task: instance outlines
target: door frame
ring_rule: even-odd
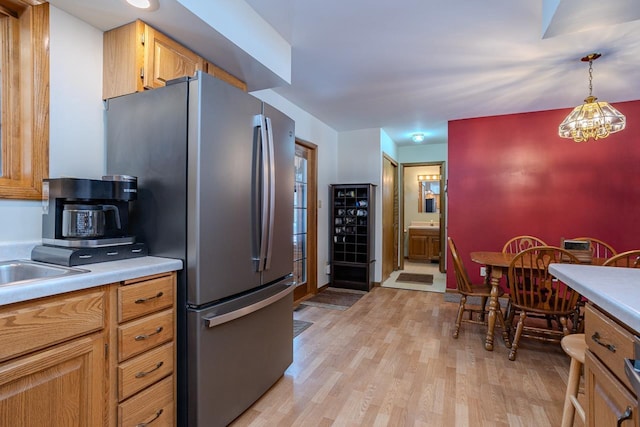
[[[390,277],[390,273],[399,269],[400,265],[400,254],[399,247],[400,241],[399,234],[399,228],[398,177],[398,162],[385,153],[383,153],[383,165],[381,193],[382,203],[382,249],[381,284]],[[389,261],[387,258],[387,252],[385,244],[389,239],[388,230],[385,230],[384,224],[386,219],[385,212],[388,208],[386,205],[385,191],[389,190],[385,184],[384,173],[385,161],[388,161],[393,168],[393,181],[391,191],[393,191],[393,205],[391,206],[392,214],[393,236],[391,236],[392,241],[395,242],[391,263],[393,264],[391,272],[385,272],[385,266]]]
[[[294,301],[298,301],[310,295],[316,294],[318,290],[317,281],[317,240],[318,236],[317,223],[317,168],[317,145],[297,138],[295,140],[296,147],[300,147],[304,148],[307,154],[307,238],[306,242],[307,246],[307,279],[305,283],[297,286],[294,290]]]
[[[440,228],[439,232],[440,238],[440,250],[439,271],[444,274],[446,270],[445,260],[446,258],[446,231],[447,209],[447,182],[446,161],[434,161],[432,162],[426,162],[404,163],[400,164],[400,178],[399,187],[401,200],[399,214],[399,225],[400,229],[405,230],[404,217],[404,211],[405,201],[404,192],[405,168],[428,166],[440,166],[440,198],[441,196]],[[404,246],[405,234],[403,231],[400,247],[399,245],[400,259],[400,270],[404,270]]]

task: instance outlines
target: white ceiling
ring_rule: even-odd
[[[612,103],[640,99],[640,0],[544,0],[545,11],[556,12],[543,19],[543,0],[347,0],[244,0],[292,45],[291,85],[278,78],[268,78],[253,87],[277,86],[274,90],[338,131],[381,128],[398,144],[411,144],[410,135],[422,131],[427,137],[424,143],[446,142],[448,120],[512,113],[575,107],[588,95],[588,66],[579,59],[592,51],[603,54],[594,64],[593,95]],[[154,21],[137,16],[171,35],[180,27],[193,29],[190,34],[182,35],[182,42],[213,44],[234,60],[211,58],[230,71],[243,74],[242,57],[219,35],[197,30],[202,23],[175,8],[176,0],[160,0],[160,10],[172,10]],[[129,22],[137,17],[119,0],[51,0],[52,4],[104,30]]]

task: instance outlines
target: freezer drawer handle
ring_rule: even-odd
[[[163,411],[163,409],[161,409],[157,411],[154,417],[150,421],[137,424],[136,427],[146,427],[152,423],[156,420],[162,415]]]
[[[151,373],[159,369],[163,366],[164,362],[163,361],[159,361],[156,366],[148,371],[141,371],[137,373],[136,372],[135,378],[142,378]]]
[[[275,302],[283,298],[293,291],[294,286],[288,285],[284,290],[266,299],[234,311],[222,315],[204,318],[206,325],[210,328],[220,325],[239,318],[248,315],[274,303]]]
[[[145,298],[140,298],[134,301],[136,302],[133,303],[138,304],[144,303],[146,302],[154,299],[159,298],[163,296],[163,292],[161,291],[154,296]]]
[[[140,341],[145,340],[149,338],[154,335],[161,333],[163,331],[163,327],[162,326],[158,326],[155,331],[151,333],[147,334],[145,334],[137,335],[135,338],[136,341]]]

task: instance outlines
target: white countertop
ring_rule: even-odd
[[[640,269],[569,264],[553,264],[549,266],[549,271],[556,277],[577,291],[591,302],[613,316],[636,332],[640,332]]]
[[[122,260],[83,265],[74,267],[90,271],[85,273],[55,278],[20,282],[14,284],[0,285],[0,305],[9,304],[88,288],[140,277],[174,271],[183,269],[182,260],[148,256]]]

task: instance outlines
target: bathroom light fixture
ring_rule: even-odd
[[[134,7],[148,11],[152,11],[157,9],[159,7],[158,0],[125,0],[128,4]]]
[[[425,137],[423,133],[414,133],[411,138],[413,142],[418,143],[423,142]]]
[[[441,177],[439,174],[433,174],[431,175],[419,175],[417,176],[417,180],[421,182],[428,181],[439,181]]]
[[[592,138],[595,140],[606,138],[611,134],[618,132],[624,129],[626,124],[626,117],[613,107],[608,102],[596,102],[597,98],[592,95],[592,63],[602,55],[598,53],[593,53],[581,58],[581,62],[589,62],[589,96],[584,100],[584,104],[577,107],[568,115],[560,125],[558,132],[560,137],[567,138],[571,138],[576,142],[585,142]]]

